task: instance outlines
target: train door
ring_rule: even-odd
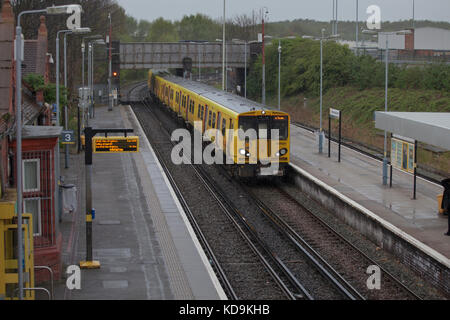
[[[181,106],[183,103],[183,98],[184,100],[183,94],[180,90],[180,102],[178,104],[178,115],[181,116]]]
[[[206,130],[207,128],[208,110],[208,105],[206,105],[205,108],[203,123],[203,131],[202,133],[203,135]]]
[[[189,120],[190,103],[190,96],[187,96],[186,111],[186,122],[190,121]]]

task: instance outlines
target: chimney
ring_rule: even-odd
[[[410,34],[406,34],[405,37],[405,50],[415,51],[415,29],[413,28],[408,30],[412,31],[411,32]]]
[[[48,45],[48,33],[46,25],[46,20],[45,16],[40,16],[40,25],[38,31],[37,43],[36,58],[36,73],[44,76],[44,80],[46,78],[48,58],[47,59]]]
[[[14,17],[12,8],[9,0],[3,1],[3,2],[0,20],[0,98],[0,115],[6,112],[13,112],[12,102],[13,103],[13,70],[14,30]]]

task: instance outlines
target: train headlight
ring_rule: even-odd
[[[280,157],[280,152],[277,152],[276,155],[276,157]]]
[[[287,154],[288,150],[284,148],[280,150],[279,153],[282,157],[283,156]]]
[[[239,152],[241,155],[245,156],[247,152],[246,151],[245,149],[240,149]]]

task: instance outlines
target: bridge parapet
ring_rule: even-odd
[[[220,68],[222,65],[222,43],[218,42],[179,42],[175,43],[120,43],[120,65],[121,69],[155,69],[184,68],[183,62],[188,58],[192,63],[192,67],[196,68],[200,62],[201,68]],[[226,63],[228,67],[241,68],[245,68],[245,45],[240,43],[226,44]],[[247,61],[250,62],[250,44],[247,47]]]

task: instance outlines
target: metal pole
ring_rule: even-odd
[[[225,90],[225,57],[226,51],[225,34],[226,8],[226,0],[224,0],[223,3],[223,44],[222,63],[222,90]]]
[[[356,50],[358,55],[359,53],[359,0],[356,0]]]
[[[413,0],[413,15],[412,28],[415,29],[415,0]]]
[[[200,49],[200,45],[198,45],[198,81],[202,80],[201,79],[201,71],[199,70],[201,70],[200,66],[201,68],[200,58],[201,60]]]
[[[322,36],[320,42],[320,120],[319,141],[319,154],[322,154],[323,150],[323,137],[322,133],[323,129],[322,127],[323,99],[323,45],[324,33],[324,29],[322,29]]]
[[[278,50],[279,54],[278,65],[279,63],[278,70],[278,110],[281,110],[281,40],[279,40],[279,45]]]
[[[329,137],[328,138],[328,156],[330,159],[331,155],[331,115],[329,115],[329,124],[328,129],[329,127],[328,133]]]
[[[416,200],[417,182],[417,152],[418,144],[417,140],[415,140],[414,147],[414,190],[413,199]]]
[[[18,236],[17,245],[18,249],[17,251],[19,296],[19,300],[23,300],[23,268],[22,264],[23,258],[23,244],[22,221],[23,204],[22,195],[22,125],[21,94],[22,90],[21,86],[22,60],[22,29],[20,25],[20,14],[19,16],[19,22],[16,31],[16,116],[16,123],[17,127],[16,138],[16,155],[17,179],[16,183],[17,187],[17,238]]]
[[[335,31],[335,35],[339,34],[338,33],[338,0],[336,0],[336,18]]]
[[[93,159],[92,150],[92,141],[93,133],[91,127],[87,127],[85,130],[85,162],[86,194],[86,262],[90,262],[93,261],[92,238],[92,157]]]
[[[262,104],[265,105],[266,103],[265,76],[265,39],[264,20],[264,12],[263,10],[262,17]]]
[[[341,147],[342,131],[342,113],[340,110],[339,115],[339,139],[338,156],[338,161],[340,164],[341,160]]]
[[[67,90],[67,34],[66,32],[64,35],[64,85],[66,89]],[[65,169],[69,168],[69,151],[67,143],[65,146]],[[67,91],[65,97],[66,97],[65,112],[65,130],[68,130],[68,117],[67,96]]]
[[[245,53],[245,67],[244,82],[245,90],[244,88],[245,94],[244,92],[244,97],[247,98],[247,41],[245,41],[244,49]]]
[[[390,35],[386,34],[386,66],[385,93],[385,112],[389,111],[388,110],[388,75],[389,69],[388,71],[389,61],[389,36]],[[387,131],[384,131],[384,148],[383,169],[383,185],[387,185]]]
[[[332,33],[334,36],[335,32],[335,4],[336,0],[333,0],[333,5],[332,20]]]
[[[90,111],[90,106],[91,100],[90,102],[91,88],[91,68],[92,68],[90,56],[91,56],[91,49],[92,51],[91,43],[88,43],[88,74],[87,74],[89,93],[87,99],[88,97],[88,104],[86,110],[87,111],[86,118],[86,127],[90,126],[89,125]]]
[[[108,111],[112,111],[113,109],[112,89],[112,25],[111,14],[109,14],[110,27],[109,34],[109,67],[108,86],[109,100]]]

